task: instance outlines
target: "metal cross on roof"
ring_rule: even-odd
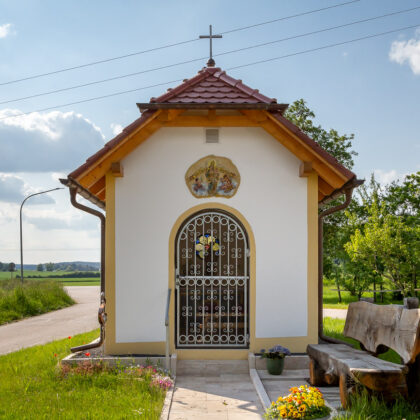
[[[213,35],[212,32],[212,25],[209,25],[209,35],[200,35],[199,38],[202,39],[209,39],[210,41],[210,57],[207,63],[208,68],[209,67],[213,67],[215,66],[215,62],[212,56],[212,39],[215,38],[222,38],[222,35]]]

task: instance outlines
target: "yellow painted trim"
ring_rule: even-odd
[[[105,279],[106,277],[105,288],[107,320],[105,327],[106,336],[105,343],[105,354],[114,354],[115,349],[114,347],[116,339],[116,327],[115,294],[115,178],[110,171],[106,175],[106,216],[105,239],[105,257],[106,261],[105,266]]]
[[[318,324],[317,320],[318,316],[318,175],[315,173],[311,173],[307,178],[307,216],[308,222],[307,226],[308,232],[307,269],[308,271],[307,295],[308,307],[308,339],[310,343],[318,343]]]
[[[318,339],[317,320],[318,302],[317,298],[318,246],[318,225],[317,221],[318,209],[318,175],[314,173],[307,177],[307,221],[308,227],[307,268],[308,336],[298,337],[281,337],[257,338],[255,329],[256,305],[256,248],[255,239],[251,226],[239,211],[232,207],[216,202],[203,203],[189,209],[180,215],[172,228],[169,237],[168,285],[173,291],[170,306],[170,317],[169,321],[170,335],[170,353],[176,352],[179,359],[246,359],[249,351],[256,353],[263,348],[268,348],[278,344],[288,347],[294,352],[305,352],[308,343],[317,343]],[[191,215],[205,209],[220,209],[230,213],[240,220],[247,232],[249,241],[250,253],[250,311],[249,315],[250,327],[250,348],[242,350],[218,349],[175,349],[175,342],[175,251],[175,239],[178,231],[183,222]],[[109,354],[165,354],[165,342],[150,342],[116,343],[115,282],[115,178],[109,172],[106,177],[107,204],[106,231],[106,291],[108,319],[106,325],[105,351]]]

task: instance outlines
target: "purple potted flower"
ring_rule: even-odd
[[[261,350],[261,356],[266,359],[266,364],[268,372],[272,375],[279,375],[283,372],[284,366],[284,360],[285,356],[291,354],[290,350],[280,345],[277,345],[267,351],[264,349]]]

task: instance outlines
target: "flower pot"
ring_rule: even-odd
[[[277,358],[271,359],[273,358],[268,358],[266,359],[266,363],[267,369],[269,374],[274,375],[281,375],[283,371],[284,367],[284,358]]]

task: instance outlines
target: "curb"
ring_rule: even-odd
[[[168,390],[166,394],[162,410],[160,417],[160,420],[168,420],[169,418],[170,411],[176,382],[176,376],[174,376],[172,385]]]
[[[271,406],[271,402],[265,389],[260,378],[256,369],[252,368],[249,370],[250,376],[261,403],[264,409],[265,410]]]

